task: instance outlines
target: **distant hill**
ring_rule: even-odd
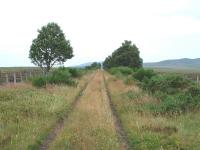
[[[88,63],[80,64],[72,67],[80,68],[84,68],[91,65],[93,63],[91,62],[86,62]]]
[[[146,63],[142,64],[145,66],[143,67],[152,68],[173,68],[177,69],[175,68],[182,69],[200,69],[200,58],[193,59],[183,58],[182,59],[178,59],[166,60],[158,62]]]
[[[74,66],[71,67],[81,68],[84,68],[91,65],[91,64],[95,62],[88,62],[86,63],[81,64]],[[100,62],[96,62],[98,63],[102,63],[102,61]]]

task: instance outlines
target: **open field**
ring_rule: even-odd
[[[38,147],[48,134],[55,125],[57,121],[63,118],[65,114],[69,111],[73,102],[81,90],[91,77],[91,73],[81,78],[77,87],[71,87],[62,85],[58,86],[49,86],[45,89],[37,89],[28,84],[15,84],[17,85],[10,84],[0,87],[0,149],[38,149]]]
[[[197,80],[197,76],[200,77],[200,69],[196,69],[188,68],[189,69],[185,68],[184,69],[178,68],[150,68],[148,69],[152,69],[159,73],[171,73],[185,76],[193,80]]]
[[[48,149],[55,150],[69,149],[70,150],[94,150],[118,150],[116,149],[124,150],[128,149],[149,150],[198,150],[200,146],[200,130],[199,126],[200,122],[200,112],[198,108],[194,110],[182,113],[152,113],[148,106],[160,104],[160,100],[147,92],[140,89],[136,80],[131,80],[130,83],[126,81],[127,75],[114,76],[104,71],[97,70],[96,73],[89,72],[81,77],[76,79],[79,83],[77,87],[73,86],[59,85],[49,85],[45,88],[35,88],[28,83],[9,84],[0,86],[0,149],[6,150],[11,149],[23,149],[34,150],[39,149],[44,150]],[[121,70],[126,71],[126,68]]]
[[[128,136],[129,142],[133,149],[146,150],[161,150],[159,149],[175,150],[179,149],[184,150],[198,150],[200,146],[200,134],[199,136],[200,131],[199,124],[200,124],[199,111],[191,112],[184,114],[178,115],[174,114],[173,116],[169,115],[154,115],[142,107],[146,104],[153,103],[154,105],[158,101],[140,89],[135,85],[127,85],[121,80],[115,77],[111,76],[107,74],[106,77],[107,83],[110,90],[111,95],[113,104],[121,120],[123,128],[124,128]]]

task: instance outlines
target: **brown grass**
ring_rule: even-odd
[[[61,135],[58,136],[56,140],[52,145],[52,149],[73,149],[77,150],[81,149],[85,150],[96,149],[114,150],[119,149],[119,144],[115,128],[114,120],[110,108],[104,86],[102,74],[99,70],[92,81],[91,81],[80,100],[75,108],[73,113],[69,117],[63,130]]]
[[[8,84],[0,87],[0,141],[0,149],[38,149],[37,146],[54,126],[59,119],[61,119],[68,110],[73,102],[76,96],[87,80],[90,79],[90,75],[86,75],[79,80],[78,87],[60,86],[48,86],[46,90],[45,88],[38,89],[27,83]]]

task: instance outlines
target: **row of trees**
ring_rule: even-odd
[[[48,73],[51,68],[56,64],[62,64],[69,59],[73,58],[73,49],[70,44],[70,41],[66,40],[64,33],[56,23],[48,23],[47,25],[42,27],[38,32],[39,33],[36,39],[33,40],[30,50],[29,55],[29,57],[32,61],[32,63],[38,66],[46,73]],[[121,66],[125,66],[137,68],[142,67],[142,60],[139,55],[139,51],[137,47],[130,41],[125,41],[119,48],[112,53],[112,55],[107,57],[103,63],[104,68],[107,69],[113,67]],[[100,68],[100,64],[93,64],[93,68],[94,67]]]

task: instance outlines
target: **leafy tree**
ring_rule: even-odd
[[[103,62],[104,68],[108,68],[122,66],[138,68],[142,67],[142,60],[139,55],[139,51],[136,45],[132,44],[132,42],[130,41],[126,41],[126,39],[124,43],[123,42],[121,47],[120,47],[112,53],[112,55],[107,57],[104,62],[104,64]]]
[[[58,25],[59,24],[53,23],[49,23],[45,26],[44,26],[39,30],[38,31],[39,33],[36,39],[33,40],[30,50],[29,55],[29,57],[35,65],[39,66],[45,73],[48,73],[52,66],[56,64],[63,64],[67,59],[71,59],[73,56],[73,49],[71,46],[69,41],[65,39],[65,36],[63,32]]]

